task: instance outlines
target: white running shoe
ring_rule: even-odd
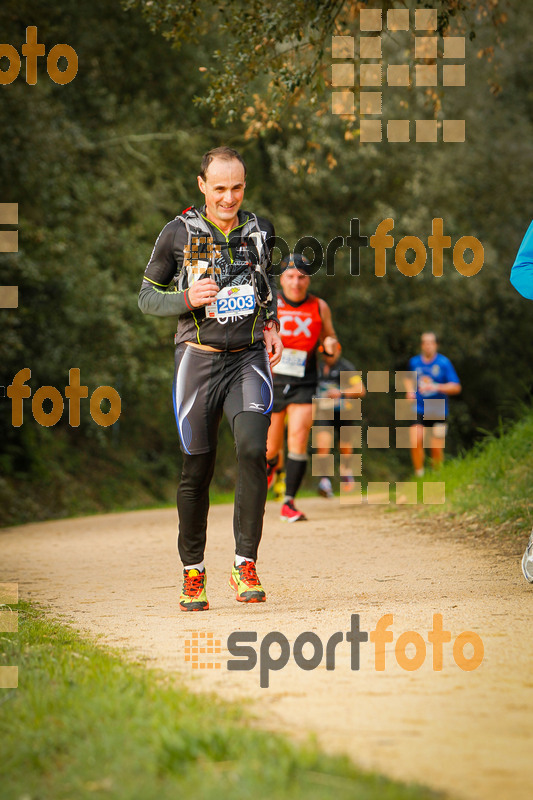
[[[529,538],[528,544],[522,559],[522,570],[525,578],[529,583],[533,583],[533,530]]]
[[[318,486],[318,494],[323,497],[330,498],[334,497],[334,495],[331,482],[328,478],[324,477],[320,479]]]

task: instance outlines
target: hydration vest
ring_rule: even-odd
[[[183,291],[190,287],[196,280],[207,277],[212,278],[223,289],[230,287],[236,291],[241,287],[241,293],[251,292],[251,272],[249,266],[250,259],[267,267],[269,254],[266,244],[266,232],[262,231],[255,214],[244,211],[247,216],[246,221],[236,226],[227,235],[218,229],[220,236],[215,238],[212,226],[195,207],[190,207],[175,218],[184,224],[187,232],[187,243],[184,247],[182,268],[176,280],[178,290]],[[235,312],[225,317],[211,317],[212,307],[203,307],[193,310],[179,319],[175,342],[194,341],[221,349],[236,349],[260,342],[263,338],[260,305],[255,305],[253,312],[241,309],[235,303]],[[252,303],[251,298],[240,296],[239,302]],[[236,301],[228,299],[228,308]]]
[[[182,290],[189,287],[200,277],[210,277],[220,284],[224,274],[229,275],[232,271],[231,267],[240,260],[233,258],[229,246],[229,236],[238,230],[241,240],[241,247],[245,247],[266,270],[268,263],[268,250],[266,246],[264,234],[259,227],[256,215],[250,212],[242,212],[248,215],[247,221],[233,229],[226,238],[227,248],[223,248],[222,242],[215,242],[210,224],[195,207],[190,207],[175,218],[185,224],[188,239],[185,247],[183,269],[178,279],[178,289]],[[237,283],[249,282],[249,276],[236,274],[235,279]],[[223,249],[228,249],[229,261],[224,255]],[[231,248],[240,251],[235,242]],[[197,266],[197,261],[209,263]]]

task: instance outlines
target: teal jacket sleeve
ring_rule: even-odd
[[[515,289],[523,296],[528,299],[533,299],[533,221],[529,227],[520,246],[514,263],[511,272],[510,280]]]

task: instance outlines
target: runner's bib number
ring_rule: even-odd
[[[276,373],[300,378],[304,377],[307,358],[307,352],[294,349],[284,348],[280,362],[272,368],[272,371]]]
[[[226,319],[237,315],[244,316],[253,313],[255,306],[255,299],[253,289],[250,285],[245,284],[240,286],[231,286],[221,289],[218,293],[215,301],[205,307],[206,316],[209,318]]]

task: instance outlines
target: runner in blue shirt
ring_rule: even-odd
[[[407,399],[416,400],[416,422],[411,427],[411,454],[416,476],[422,476],[424,472],[424,428],[431,428],[430,446],[433,465],[434,469],[440,468],[443,460],[447,426],[445,421],[448,413],[448,397],[461,393],[461,384],[451,361],[445,356],[438,353],[438,341],[434,332],[424,332],[421,336],[421,354],[410,359],[408,370],[417,374],[416,387],[414,380],[406,380]]]
[[[528,299],[533,299],[533,221],[527,231],[521,244],[511,271],[510,280],[515,289],[523,296]]]

